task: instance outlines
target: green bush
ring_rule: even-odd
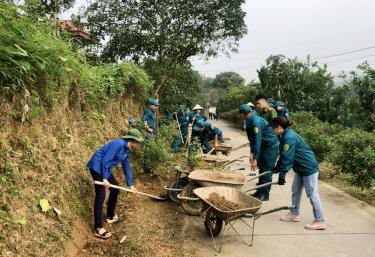
[[[306,112],[298,112],[293,114],[293,121],[296,123],[291,127],[304,138],[306,142],[311,148],[314,152],[319,162],[326,161],[330,161],[333,157],[334,152],[337,148],[337,144],[334,139],[338,132],[338,127],[334,125],[320,121],[317,117],[310,113]]]
[[[81,102],[98,110],[103,110],[103,106],[112,98],[128,97],[141,102],[147,98],[152,88],[152,83],[145,71],[134,64],[124,62],[120,64],[105,64],[93,66],[88,63],[83,53],[77,52],[73,45],[73,39],[69,40],[69,37],[59,38],[49,22],[41,20],[33,20],[26,15],[20,14],[19,8],[11,4],[0,3],[0,92],[19,92],[25,88],[39,97],[38,107],[32,108],[32,116],[37,116],[41,114],[44,106],[51,106],[64,96],[58,94],[69,94],[69,100],[73,102]]]
[[[220,116],[221,119],[227,120],[236,124],[242,124],[241,121],[239,113],[238,108],[236,109],[221,113]]]
[[[174,124],[167,126],[162,126],[159,130],[159,135],[157,140],[150,138],[146,140],[143,146],[143,168],[145,172],[154,172],[160,165],[172,160],[171,145],[174,138],[178,133],[176,129]]]
[[[339,148],[335,156],[334,162],[338,169],[344,173],[348,173],[352,175],[352,184],[361,188],[362,189],[371,187],[373,185],[375,177],[375,132],[369,132],[353,129],[348,129],[342,131],[337,137],[339,145]]]

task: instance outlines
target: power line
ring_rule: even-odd
[[[375,46],[371,46],[369,47],[363,48],[350,51],[337,54],[330,55],[318,57],[316,58],[311,58],[311,60],[317,60],[330,58],[340,56],[346,55],[350,54],[367,50],[375,48]],[[230,68],[228,69],[234,70],[238,70],[253,69],[258,68],[263,64],[261,64],[257,66],[244,66],[236,68]],[[201,70],[201,72],[215,72],[219,71],[228,70],[227,68],[222,68],[224,69],[217,69]],[[368,55],[370,56],[365,56],[358,59],[360,59],[374,56],[372,55]],[[328,64],[333,62],[329,62],[325,64]],[[337,62],[340,63],[341,63],[341,61]],[[347,61],[342,61],[345,62]]]
[[[313,58],[313,60],[317,60],[329,58],[340,56],[341,56],[353,53],[364,51],[366,50],[375,48],[375,46],[372,46],[368,47],[360,49],[350,51],[337,54],[329,55],[316,58]]]

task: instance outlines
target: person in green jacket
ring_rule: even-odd
[[[257,114],[264,119],[270,124],[271,124],[273,119],[277,117],[277,113],[275,109],[270,106],[266,99],[264,95],[257,95],[255,101],[256,99]]]
[[[287,173],[291,169],[293,169],[295,173],[292,185],[292,204],[294,207],[292,211],[281,217],[281,221],[291,221],[296,222],[301,221],[299,217],[301,196],[303,188],[304,188],[313,208],[314,221],[310,224],[305,225],[305,228],[311,230],[323,230],[327,227],[324,221],[324,213],[318,192],[318,186],[319,166],[314,153],[304,141],[303,138],[290,128],[291,122],[280,116],[273,120],[272,126],[275,134],[279,136],[280,144],[280,157],[278,161],[277,169],[273,171],[279,174],[278,184],[283,186],[286,182],[285,178]]]
[[[272,130],[267,121],[257,115],[255,111],[252,111],[251,107],[247,104],[243,104],[239,107],[239,111],[241,119],[246,121],[245,127],[250,144],[250,161],[251,169],[255,170],[258,166],[259,170],[259,174],[270,171],[274,168],[278,155],[278,149],[279,143],[278,139]],[[268,201],[271,188],[271,185],[265,187],[258,189],[252,196],[257,198],[262,201]],[[266,175],[260,176],[258,184],[261,185],[267,183],[272,182],[272,172]]]

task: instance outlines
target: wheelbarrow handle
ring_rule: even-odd
[[[179,194],[177,196],[178,199],[183,200],[194,201],[198,201],[201,199],[197,197],[198,198],[184,197]]]
[[[267,182],[269,183],[265,183],[251,188],[243,192],[245,193],[255,190],[262,188],[267,186],[274,185],[278,184],[278,182]]]
[[[281,207],[280,207],[268,210],[268,211],[263,212],[259,212],[254,215],[254,218],[257,219],[262,216],[268,214],[283,210],[290,210],[294,209],[294,206],[283,206]]]
[[[266,175],[270,173],[272,173],[272,171],[267,171],[265,172],[259,174],[259,175],[252,177],[247,180],[247,182],[249,182],[258,178],[262,176]]]

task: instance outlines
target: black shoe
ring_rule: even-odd
[[[263,201],[268,201],[269,200],[269,196],[260,195],[256,197],[258,200]]]
[[[254,192],[256,193],[250,194],[250,195],[257,198],[261,196],[260,195],[258,191]]]

